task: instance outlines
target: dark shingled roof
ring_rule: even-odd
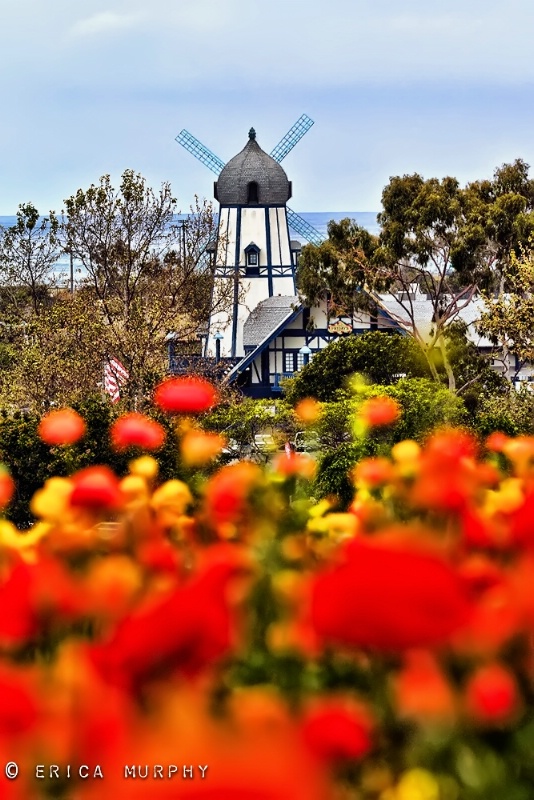
[[[243,150],[230,160],[221,171],[216,186],[217,198],[220,204],[239,205],[248,205],[248,184],[253,181],[258,184],[258,201],[250,205],[284,205],[291,196],[290,183],[285,172],[278,162],[262,150],[254,138],[250,138]]]
[[[300,303],[298,296],[274,296],[260,302],[251,313],[245,322],[243,333],[243,341],[244,347],[256,346],[266,339],[292,312]]]

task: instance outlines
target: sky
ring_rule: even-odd
[[[19,203],[32,201],[42,213],[62,210],[64,199],[109,173],[115,182],[128,167],[142,173],[154,188],[169,180],[182,211],[186,212],[195,194],[211,199],[214,176],[174,141],[177,134],[185,127],[226,162],[246,144],[249,127],[254,126],[259,144],[268,152],[303,112],[316,123],[282,163],[294,185],[291,206],[298,211],[379,211],[381,192],[391,176],[417,172],[426,177],[453,175],[463,182],[491,176],[496,167],[519,157],[534,165],[534,60],[531,55],[534,30],[534,3],[530,0],[318,0],[129,0],[0,0],[0,69],[2,91],[0,121],[0,215],[15,214]]]

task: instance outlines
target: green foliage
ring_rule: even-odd
[[[306,245],[303,249],[298,263],[296,280],[299,290],[309,305],[313,305],[328,297],[330,310],[334,314],[351,314],[354,309],[365,307],[370,297],[362,290],[368,281],[367,263],[372,257],[377,245],[377,238],[353,221],[347,218],[338,222],[330,221],[328,225],[328,240],[320,245]]]
[[[397,400],[402,408],[402,413],[400,419],[392,428],[392,443],[406,439],[414,439],[421,442],[434,428],[442,426],[454,426],[467,424],[468,418],[464,403],[461,398],[457,397],[444,386],[438,386],[428,379],[402,379],[396,385],[386,388],[383,393]]]
[[[479,405],[473,419],[473,425],[476,431],[482,436],[486,436],[495,431],[501,431],[509,435],[534,435],[534,393],[527,387],[522,385],[519,391],[512,389],[506,394],[502,395],[488,394],[481,398]]]
[[[429,377],[429,369],[419,347],[412,338],[394,333],[372,331],[361,335],[342,337],[331,343],[321,351],[293,378],[284,383],[284,391],[288,402],[293,403],[305,397],[310,396],[322,401],[332,401],[341,394],[346,394],[342,385],[353,373],[361,373],[372,383],[385,385],[393,383],[400,373],[410,377]]]
[[[509,355],[516,356],[520,363],[527,361],[534,361],[534,295],[533,291],[534,281],[534,255],[531,238],[528,248],[521,248],[519,256],[512,252],[509,264],[503,268],[503,282],[506,286],[506,291],[502,291],[497,295],[486,291],[483,295],[485,309],[477,326],[480,332],[488,337],[493,343],[503,346]]]
[[[313,494],[318,498],[335,496],[342,507],[346,508],[352,501],[354,497],[354,485],[351,479],[350,474],[355,465],[363,458],[376,453],[376,444],[370,440],[362,443],[346,442],[338,445],[335,449],[329,450],[322,457],[313,487]]]
[[[5,411],[0,415],[0,460],[7,465],[16,483],[16,495],[7,512],[7,517],[21,528],[28,528],[34,520],[29,508],[31,498],[47,479],[55,475],[66,476],[89,465],[104,464],[109,466],[119,475],[126,474],[128,461],[141,453],[137,449],[117,454],[110,445],[109,428],[120,412],[109,401],[98,394],[88,396],[73,406],[84,418],[87,426],[87,433],[78,443],[67,447],[50,447],[42,442],[37,433],[40,416],[33,414],[16,412],[11,415]],[[177,461],[174,428],[168,418],[153,410],[152,414],[167,430],[166,444],[155,454],[160,467],[160,475],[163,480],[179,476],[182,471]]]
[[[223,434],[229,441],[228,458],[247,457],[267,457],[268,453],[258,448],[254,441],[257,435],[266,433],[271,435],[278,446],[283,446],[284,442],[292,438],[298,427],[292,408],[283,401],[257,400],[232,393],[222,403],[200,420],[205,429]]]
[[[443,386],[437,386],[431,379],[417,378],[405,378],[390,386],[371,385],[360,389],[357,397],[324,404],[321,417],[316,428],[324,448],[313,490],[315,496],[336,495],[345,507],[353,498],[353,487],[348,473],[362,457],[388,451],[392,445],[405,439],[423,440],[434,428],[467,424],[469,420],[463,401]],[[378,395],[386,395],[398,401],[402,411],[400,418],[394,425],[376,429],[362,442],[352,442],[352,423],[359,404],[364,399]]]

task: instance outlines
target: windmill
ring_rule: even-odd
[[[184,128],[176,138],[177,142],[213,172],[217,177],[225,166],[224,162],[208,148]],[[272,150],[269,155],[279,163],[286,157],[315,122],[308,116],[303,113]],[[311,225],[297,213],[286,206],[288,222],[291,228],[309,242],[318,245],[324,241],[324,237]]]

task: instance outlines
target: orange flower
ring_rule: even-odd
[[[319,417],[321,413],[321,406],[314,398],[309,397],[299,401],[295,407],[295,413],[302,422],[306,424],[310,424],[316,421]]]
[[[521,710],[521,700],[515,677],[508,669],[496,662],[480,667],[469,679],[465,688],[465,706],[467,714],[476,722],[491,725],[499,725],[513,721]]]
[[[156,387],[154,394],[154,402],[161,409],[167,413],[174,414],[199,414],[207,410],[216,404],[218,398],[216,389],[213,385],[204,379],[193,377],[178,377],[167,379]]]
[[[138,447],[148,450],[154,450],[161,447],[165,439],[165,432],[162,426],[155,421],[150,419],[143,414],[132,412],[121,417],[112,425],[110,433],[112,445],[115,450],[123,450],[133,446]]]
[[[378,542],[362,538],[350,540],[341,552],[341,563],[315,576],[312,587],[312,622],[318,634],[327,641],[388,651],[437,644],[447,641],[453,633],[465,623],[469,610],[465,589],[452,567],[437,556],[406,545]]]
[[[451,686],[440,667],[437,660],[433,654],[424,650],[413,650],[406,653],[404,665],[393,681],[394,696],[399,714],[403,717],[429,722],[451,722],[455,715],[456,700]]]
[[[277,454],[273,460],[273,466],[276,472],[287,477],[294,476],[299,476],[306,479],[312,479],[316,471],[317,465],[313,458],[308,456],[292,452],[288,455],[284,453]]]
[[[181,441],[180,445],[180,449],[183,462],[188,466],[193,467],[204,466],[216,456],[220,453],[226,442],[225,438],[215,433],[209,433],[193,429],[187,430]]]
[[[66,408],[58,410],[52,411],[41,419],[38,429],[39,436],[45,443],[54,446],[69,445],[79,440],[86,433],[86,425],[84,420],[77,412],[70,408]]]
[[[509,437],[505,434],[499,431],[495,431],[486,438],[485,443],[486,449],[490,451],[497,452],[502,452],[509,440]]]
[[[370,398],[362,403],[357,414],[368,426],[373,427],[383,426],[391,424],[399,418],[401,411],[399,404],[392,398],[384,396]]]
[[[119,481],[110,468],[103,466],[93,466],[80,471],[73,476],[74,487],[70,496],[70,506],[90,509],[115,509],[121,506],[124,498],[120,489]]]

